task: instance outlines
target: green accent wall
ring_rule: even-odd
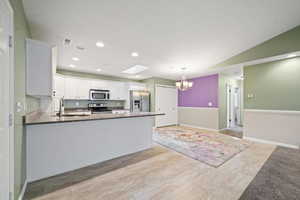
[[[300,94],[296,88],[297,87],[291,85],[292,81],[297,86],[296,78],[297,80],[297,74],[290,74],[291,67],[287,67],[288,71],[283,71],[282,77],[279,77],[279,71],[284,69],[277,66],[277,68],[269,67],[274,64],[263,64],[253,68],[249,67],[245,67],[245,74],[247,83],[244,82],[244,90],[244,109],[268,109],[291,110],[299,110]],[[290,53],[291,52],[300,51],[300,25],[292,29],[243,52],[224,61],[212,67],[213,68],[219,68],[243,63],[248,61]],[[222,129],[226,127],[227,108],[226,106],[227,102],[226,95],[226,82],[229,82],[225,76],[219,75],[219,129]],[[253,100],[248,100],[246,97],[246,93],[252,91],[258,92]],[[295,66],[294,70],[300,75],[299,67]],[[272,83],[264,81],[261,81],[265,78],[268,78]],[[283,97],[279,95],[278,94],[282,93],[290,95]],[[276,87],[287,91],[278,92]],[[268,97],[266,94],[272,94],[274,99]],[[292,88],[294,89],[294,93],[290,93]],[[261,80],[260,84],[258,84],[257,80]],[[298,86],[300,79],[298,75]],[[267,66],[264,70],[262,66]],[[268,87],[264,87],[265,83]],[[274,83],[273,87],[270,86]],[[298,101],[298,106],[296,102],[296,101]]]
[[[22,105],[22,107],[26,107],[26,111],[24,108],[21,112],[15,112],[14,124],[15,146],[14,150],[15,152],[14,158],[15,164],[15,179],[14,196],[16,200],[19,195],[26,178],[26,147],[24,130],[23,123],[23,117],[26,112],[30,112],[39,108],[39,100],[32,97],[26,97],[25,90],[25,38],[30,37],[30,32],[25,17],[22,1],[20,0],[10,0],[10,2],[14,12],[14,45],[15,67],[15,104],[19,101]]]
[[[261,64],[253,66],[249,66],[244,68],[244,103],[245,109],[253,109],[276,110],[295,110],[300,111],[300,58],[298,57],[284,60]],[[253,98],[247,98],[248,94],[253,94]]]
[[[150,100],[150,110],[151,112],[155,112],[155,85],[159,84],[162,85],[166,85],[175,86],[175,81],[173,80],[166,79],[153,77],[153,78],[146,79],[141,81],[142,82],[146,84],[147,88],[150,92],[151,95]]]
[[[262,43],[250,49],[243,52],[224,61],[212,67],[223,67],[241,63],[258,59],[275,56],[292,52],[296,51],[300,51],[300,26],[298,26],[294,28],[273,38]]]

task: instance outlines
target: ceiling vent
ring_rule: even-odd
[[[72,40],[67,38],[65,38],[63,42],[64,45],[66,46],[70,46],[72,42]]]
[[[80,45],[77,45],[76,48],[77,49],[82,51],[86,49],[82,46]]]

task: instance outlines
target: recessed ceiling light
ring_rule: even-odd
[[[69,67],[73,68],[77,67],[75,65],[71,64],[70,63]]]
[[[140,55],[136,52],[132,52],[131,55],[133,57],[138,57]]]
[[[121,72],[128,74],[135,74],[139,73],[148,69],[149,68],[141,65],[136,65],[134,66],[129,68]]]
[[[289,58],[296,57],[298,55],[294,54],[290,54],[286,57]]]
[[[99,72],[103,70],[99,68],[95,70]]]
[[[79,58],[77,57],[73,57],[72,60],[77,61],[79,61]]]
[[[99,41],[97,43],[96,41],[96,46],[100,48],[104,47],[104,43]]]

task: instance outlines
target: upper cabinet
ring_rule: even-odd
[[[26,94],[33,96],[47,96],[52,97],[54,94],[54,76],[56,72],[57,60],[57,48],[48,44],[39,41],[28,39],[26,39]]]
[[[129,82],[128,85],[128,89],[131,90],[146,90],[147,88],[146,89],[146,84],[137,82]]]
[[[75,77],[71,76],[56,74],[54,80],[55,80],[54,93],[57,100],[63,97],[66,99],[89,99],[89,89],[97,89],[110,90],[110,100],[126,100],[127,103],[129,103],[129,90],[145,90],[146,88],[145,84],[136,82],[123,82],[119,81],[101,80],[92,79]],[[129,104],[126,106],[129,107]]]
[[[64,87],[66,86],[65,81],[65,77],[61,75],[56,74],[54,77],[54,92],[53,92],[55,97],[60,98],[64,97],[65,95],[66,88]]]
[[[89,91],[92,87],[92,81],[88,79],[73,77],[69,76],[65,76],[65,93],[64,98],[67,99],[89,99]]]

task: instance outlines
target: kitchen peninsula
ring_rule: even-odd
[[[152,134],[154,123],[154,117],[158,115],[164,115],[161,113],[141,112],[135,113],[111,114],[93,114],[85,116],[69,116],[61,117],[49,115],[42,113],[35,113],[25,116],[27,148],[27,178],[29,182],[45,178],[73,170],[104,161],[125,155],[148,149],[152,147]]]

